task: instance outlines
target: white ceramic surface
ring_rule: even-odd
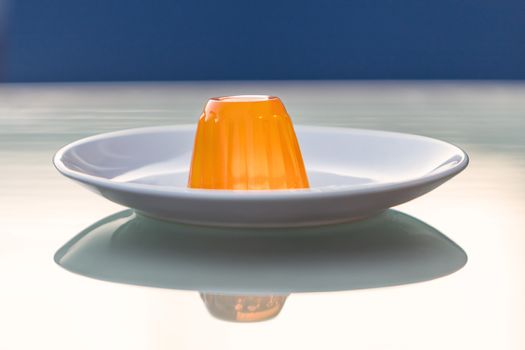
[[[329,224],[354,220],[371,216],[391,207],[418,197],[434,189],[464,169],[468,163],[468,156],[459,148],[445,142],[421,136],[379,131],[308,126],[297,126],[296,131],[312,188],[304,190],[237,191],[188,189],[186,186],[195,130],[195,126],[169,126],[126,130],[94,136],[77,141],[60,149],[54,157],[54,164],[61,173],[108,199],[153,217],[194,224],[237,226],[303,226]]]

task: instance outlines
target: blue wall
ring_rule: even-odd
[[[10,4],[6,59],[7,80],[13,81],[173,80],[230,79],[431,79],[483,78],[525,79],[525,0],[356,0],[295,1],[277,0],[256,1],[206,0],[13,0]]]

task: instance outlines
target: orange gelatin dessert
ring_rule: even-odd
[[[211,189],[246,190],[291,189],[309,188],[309,184],[299,146],[290,117],[280,99],[272,96],[243,95],[213,98],[209,100],[199,121],[195,141],[188,184],[190,188]]]

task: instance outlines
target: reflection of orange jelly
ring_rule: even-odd
[[[309,188],[308,180],[298,142],[296,138],[292,123],[280,99],[272,96],[256,96],[246,95],[215,98],[209,100],[199,121],[196,135],[188,185],[192,188],[249,190]]]
[[[281,295],[257,296],[247,296],[225,295],[206,293],[200,293],[201,297],[210,313],[215,317],[224,320],[238,322],[251,322],[264,321],[276,317],[281,310],[286,300],[287,296]]]

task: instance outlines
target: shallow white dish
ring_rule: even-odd
[[[59,150],[54,158],[55,167],[64,175],[85,185],[91,190],[113,201],[153,217],[194,224],[237,226],[303,226],[329,224],[354,220],[374,215],[388,208],[418,197],[432,190],[463,170],[468,165],[468,155],[457,147],[435,139],[413,135],[380,131],[308,126],[296,126],[296,131],[312,188],[303,190],[241,191],[190,189],[186,187],[195,131],[195,126],[169,126],[126,130],[89,137],[70,144]]]

